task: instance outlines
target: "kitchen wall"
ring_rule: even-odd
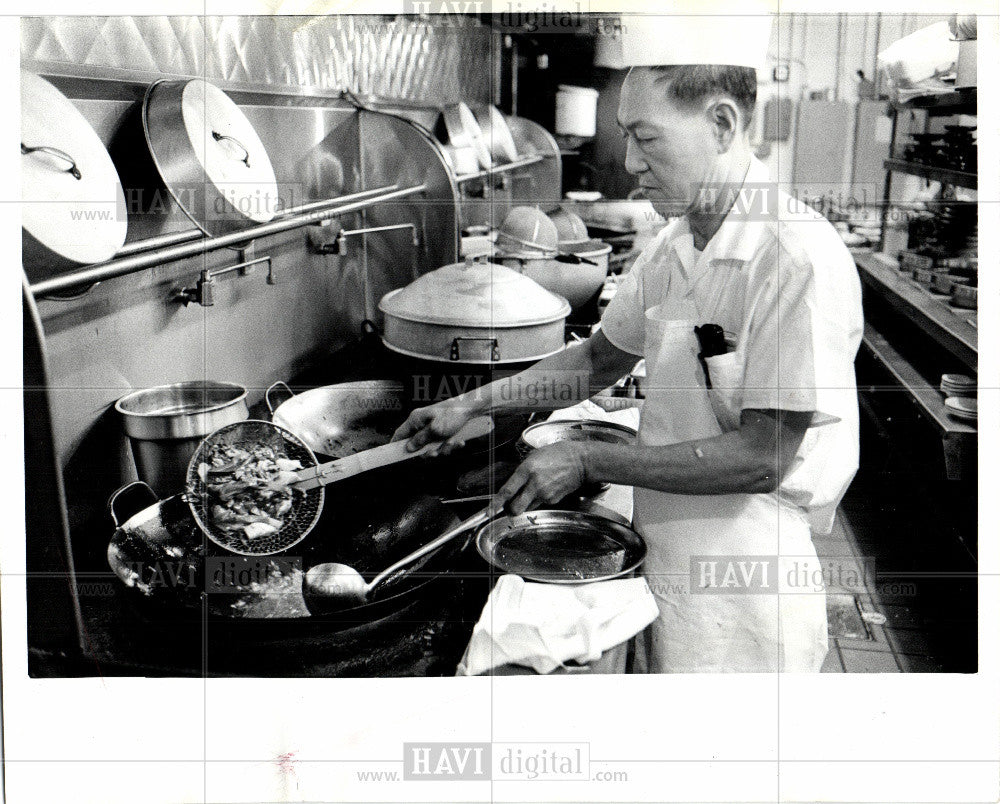
[[[120,174],[143,172],[134,156],[145,148],[137,116],[145,86],[161,77],[204,77],[226,90],[253,122],[271,158],[280,187],[291,188],[297,204],[391,183],[429,185],[423,197],[387,204],[342,219],[345,228],[414,221],[420,229],[418,271],[430,270],[454,258],[456,214],[449,177],[439,157],[412,125],[396,118],[359,112],[336,97],[340,90],[431,103],[490,98],[493,33],[471,20],[461,29],[377,18],[38,17],[22,21],[22,66],[52,80],[77,106],[113,152]],[[112,404],[130,389],[206,377],[239,383],[250,388],[249,404],[257,403],[269,383],[322,367],[334,351],[359,337],[362,320],[373,315],[380,294],[412,280],[412,248],[408,231],[350,240],[348,256],[320,255],[309,251],[305,229],[255,241],[255,256],[271,255],[278,284],[267,285],[263,265],[246,277],[233,273],[217,281],[214,307],[183,306],[169,298],[176,289],[194,284],[202,268],[220,268],[238,261],[238,252],[226,249],[104,282],[73,300],[40,300],[38,306],[45,334],[56,446],[66,485],[71,530],[106,546],[109,522],[102,511],[110,492],[134,476],[128,447]],[[130,213],[130,241],[157,234],[189,229],[193,226],[152,177],[131,176],[145,191],[158,192],[167,205],[156,214]]]

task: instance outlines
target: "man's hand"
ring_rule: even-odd
[[[549,504],[557,502],[583,485],[586,480],[585,457],[585,445],[580,442],[565,441],[539,448],[530,454],[498,492],[492,505],[498,510],[505,505],[510,514],[517,515],[529,509],[536,502]]]
[[[393,434],[392,441],[408,439],[407,447],[408,451],[415,451],[429,442],[444,441],[442,445],[429,451],[428,455],[448,454],[455,449],[463,446],[463,442],[450,439],[471,419],[479,412],[470,404],[449,400],[414,410],[407,419]]]

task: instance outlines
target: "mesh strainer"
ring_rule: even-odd
[[[251,556],[276,554],[290,548],[306,537],[316,524],[322,511],[325,493],[322,486],[305,490],[293,489],[292,509],[283,516],[283,525],[277,533],[250,540],[240,532],[228,532],[214,524],[208,510],[210,503],[206,487],[196,470],[201,463],[210,463],[209,456],[212,449],[221,444],[246,449],[261,445],[270,447],[278,454],[301,463],[304,468],[316,467],[318,462],[313,452],[292,432],[278,425],[262,420],[244,420],[221,428],[204,439],[195,452],[188,465],[186,483],[188,504],[197,523],[212,542],[234,553]]]
[[[432,441],[415,450],[410,450],[404,441],[393,442],[320,465],[308,446],[292,432],[274,423],[261,420],[245,420],[228,425],[207,436],[201,443],[189,462],[187,472],[187,500],[197,523],[213,542],[231,551],[244,555],[268,555],[286,550],[305,538],[319,520],[324,500],[323,486],[351,476],[419,456],[440,446],[442,441]],[[298,478],[289,484],[293,494],[291,510],[282,516],[282,527],[276,534],[250,539],[240,532],[230,532],[212,522],[210,507],[213,503],[208,490],[198,473],[198,468],[202,463],[211,464],[210,456],[212,449],[220,444],[248,450],[261,446],[271,447],[277,454],[301,462],[303,468],[295,472]],[[493,429],[492,420],[487,416],[473,417],[451,437],[453,441],[461,442],[488,435]]]

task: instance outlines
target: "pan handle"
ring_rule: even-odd
[[[142,481],[134,481],[119,488],[111,495],[108,501],[108,512],[116,528],[139,512],[159,502],[159,497],[148,484]],[[123,495],[127,495],[126,500],[119,500]],[[134,502],[130,506],[128,501],[134,498]]]
[[[371,598],[373,590],[379,585],[402,568],[409,565],[437,549],[448,542],[468,531],[484,524],[493,516],[492,507],[490,506],[460,523],[417,550],[396,562],[378,574],[367,586],[366,596]]]
[[[282,389],[287,393],[289,398],[294,397],[295,393],[291,389],[285,382],[279,380],[272,384],[265,392],[265,401],[272,416],[279,405],[274,405],[272,402],[271,395],[274,390],[280,387]]]

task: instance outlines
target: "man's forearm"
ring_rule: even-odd
[[[739,431],[713,437],[663,446],[624,447],[596,442],[582,443],[584,465],[587,482],[603,482],[642,487],[671,493],[688,494],[767,493],[775,489],[780,479],[776,461],[747,446]]]

